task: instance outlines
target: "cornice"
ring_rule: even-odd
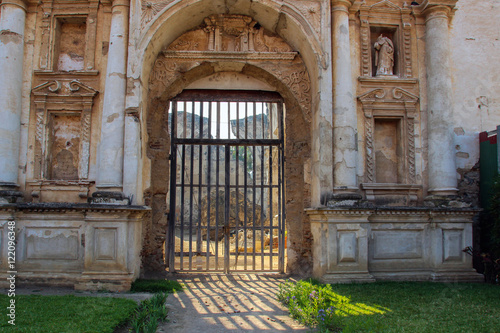
[[[337,11],[344,11],[348,13],[350,8],[358,1],[354,0],[332,0],[331,3],[331,8],[332,12]]]
[[[21,8],[26,11],[27,11],[27,8],[30,2],[29,0],[0,0],[0,6],[10,5],[17,6]]]
[[[434,15],[438,11],[442,16],[443,14],[451,18],[456,10],[456,5],[459,0],[425,0],[418,6],[414,6],[413,9],[414,14],[418,16],[423,16],[429,18]]]
[[[418,214],[419,215],[427,215],[431,217],[438,216],[472,216],[480,212],[482,209],[470,208],[442,208],[420,207],[403,207],[386,207],[364,208],[308,208],[304,210],[307,215],[319,215],[323,216],[346,215],[354,216],[373,215],[397,215],[401,216]]]
[[[130,213],[143,214],[151,210],[151,208],[146,206],[128,205],[116,205],[94,204],[63,203],[62,203],[23,203],[19,204],[10,204],[0,205],[0,211],[10,211],[30,213],[43,213],[80,212],[84,213],[89,212],[94,212],[107,214],[110,213]]]

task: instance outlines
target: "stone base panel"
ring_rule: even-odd
[[[22,285],[70,286],[78,290],[98,290],[121,291],[129,290],[132,282],[140,275],[140,254],[142,238],[142,217],[149,209],[141,206],[119,206],[79,204],[13,204],[0,206],[0,288],[6,280],[9,271],[16,271],[16,282]],[[12,238],[12,232],[15,232],[15,267],[8,259],[12,252],[9,242]]]
[[[472,258],[462,250],[472,245],[472,218],[478,211],[472,209],[388,208],[370,209],[348,208],[306,210],[311,220],[311,228],[313,236],[313,275],[324,282],[333,283],[366,282],[381,280],[404,281],[474,282],[483,282],[483,277],[472,269]]]

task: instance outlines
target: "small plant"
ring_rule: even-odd
[[[165,321],[169,310],[165,306],[165,302],[167,297],[167,293],[156,293],[152,298],[142,301],[135,311],[131,321],[131,332],[138,333],[152,333],[156,332],[157,326],[159,321]]]
[[[346,297],[337,295],[333,293],[330,285],[323,285],[319,284],[313,280],[301,281],[294,283],[288,281],[279,286],[278,300],[288,307],[291,316],[300,322],[310,327],[315,327],[320,332],[335,332],[339,330],[340,324],[337,314],[339,309],[342,308],[342,304],[350,300]]]

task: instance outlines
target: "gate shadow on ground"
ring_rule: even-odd
[[[173,278],[185,285],[184,291],[170,295],[167,300],[167,306],[169,310],[169,322],[161,324],[157,332],[202,332],[206,333],[219,332],[234,332],[259,331],[274,332],[309,331],[309,329],[299,324],[289,317],[288,312],[276,299],[279,284],[285,282],[285,278],[274,275],[240,274],[235,275],[209,274],[205,275],[174,275]]]

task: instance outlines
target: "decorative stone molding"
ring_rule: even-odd
[[[90,138],[91,116],[93,101],[98,92],[94,89],[76,80],[56,80],[52,81],[48,81],[33,88],[32,92],[35,109],[36,126],[35,137],[35,179],[47,179],[46,155],[48,151],[48,129],[47,127],[50,114],[55,114],[59,113],[64,114],[79,115],[81,119],[80,144],[80,158],[78,172],[78,179],[83,180],[88,179],[88,173],[90,150]]]
[[[263,69],[274,76],[288,87],[301,107],[305,119],[309,122],[311,121],[311,84],[309,75],[298,53],[293,51],[279,36],[266,30],[260,26],[248,16],[219,14],[207,17],[201,26],[184,34],[168,46],[156,60],[150,78],[150,89],[152,98],[157,97],[168,87],[185,73],[199,66],[201,61],[206,60],[211,62],[226,61],[250,64]]]

